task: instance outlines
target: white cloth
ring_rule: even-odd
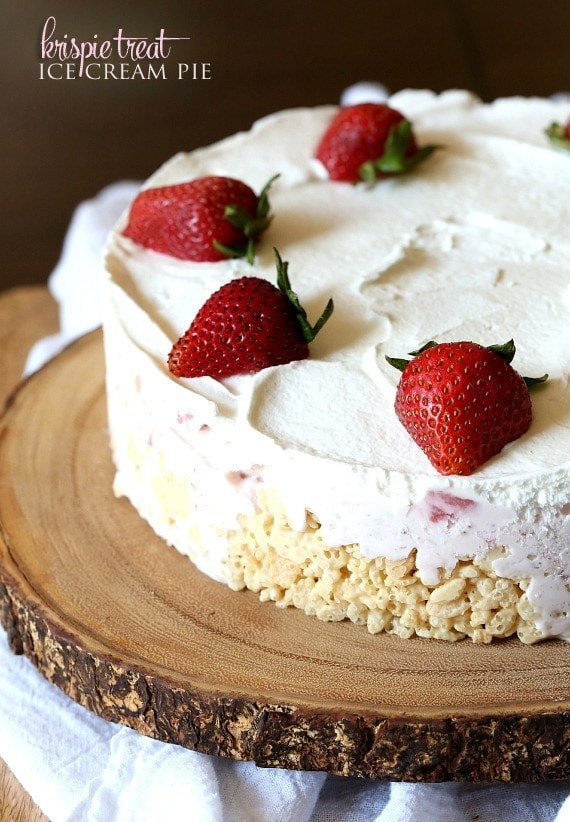
[[[404,784],[328,776],[324,774],[258,768],[254,765],[215,758],[145,738],[134,731],[106,722],[75,703],[44,679],[27,659],[11,654],[4,634],[0,631],[0,755],[51,822],[228,822],[461,822],[570,822],[570,781],[535,785]],[[97,197],[80,205],[73,217],[59,263],[49,279],[49,286],[60,305],[61,333],[37,344],[30,354],[27,371],[33,371],[75,337],[99,324],[100,257],[105,235],[135,193],[136,184],[124,182],[105,188]]]
[[[76,209],[65,237],[61,257],[48,279],[48,288],[59,307],[59,329],[57,333],[38,342],[29,353],[25,369],[26,374],[33,372],[75,338],[101,325],[100,279],[102,253],[108,232],[132,200],[139,187],[138,183],[126,181],[116,183],[104,189],[94,198],[81,203]]]

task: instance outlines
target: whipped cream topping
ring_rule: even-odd
[[[307,508],[318,517],[329,545],[359,543],[366,556],[403,557],[416,547],[418,568],[426,582],[435,580],[441,568],[452,568],[458,558],[484,555],[492,545],[506,545],[509,554],[496,561],[497,573],[530,581],[528,596],[543,615],[543,632],[570,638],[570,250],[569,223],[570,156],[550,147],[543,131],[550,122],[567,118],[567,105],[546,100],[514,98],[483,105],[467,92],[403,91],[388,102],[412,120],[419,144],[436,143],[443,146],[411,175],[383,181],[372,188],[328,182],[312,154],[336,108],[329,106],[283,112],[258,121],[252,130],[193,153],[176,155],[144,185],[157,186],[210,174],[236,176],[259,191],[271,176],[279,174],[269,193],[274,219],[259,243],[253,268],[244,259],[210,263],[183,262],[142,248],[121,235],[126,214],[111,236],[107,257],[112,324],[130,343],[133,375],[145,372],[144,404],[155,431],[166,429],[193,453],[198,449],[205,469],[226,475],[230,489],[225,520],[251,510],[259,482],[275,488],[287,507],[294,527],[303,530]],[[385,355],[403,357],[427,341],[473,340],[487,346],[513,337],[518,350],[512,365],[525,376],[549,375],[549,381],[532,392],[534,415],[530,430],[469,477],[440,477],[394,416],[393,402],[399,373],[386,362]],[[253,274],[275,282],[274,246],[288,263],[291,281],[312,322],[332,295],[336,311],[312,344],[310,359],[219,382],[209,378],[174,380],[166,366],[168,352],[210,294],[232,278]],[[221,548],[207,571],[220,577]],[[120,380],[115,379],[113,390],[121,393]]]

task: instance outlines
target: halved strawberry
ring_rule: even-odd
[[[532,411],[529,386],[547,379],[547,375],[539,378],[523,378],[509,365],[515,354],[515,343],[511,340],[504,345],[485,347],[470,341],[439,343],[431,342],[412,354],[413,360],[386,357],[388,361],[402,372],[395,399],[395,411],[403,426],[441,474],[469,475],[481,465],[527,431],[531,423]]]
[[[145,189],[139,192],[131,207],[124,235],[147,248],[181,259],[199,262],[218,261],[232,257],[245,256],[252,263],[254,243],[270,223],[268,190],[275,177],[268,182],[258,197],[243,181],[221,176],[206,176],[182,183]]]
[[[288,263],[282,261],[278,251],[274,249],[277,272],[277,287],[268,281],[258,277],[241,277],[224,285],[210,296],[199,310],[187,331],[173,346],[168,358],[168,367],[175,377],[193,377],[208,376],[219,379],[239,374],[251,374],[268,367],[306,358],[309,354],[308,343],[312,341],[332,313],[334,305],[331,298],[315,325],[311,326],[296,294],[292,291],[288,275]]]
[[[370,182],[397,174],[409,172],[430,155],[438,146],[430,145],[418,148],[410,122],[398,111],[383,103],[369,102],[339,108],[321,139],[316,151],[316,156],[324,166],[331,180],[351,182],[365,181]]]

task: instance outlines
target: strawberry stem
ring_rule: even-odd
[[[545,129],[545,133],[553,146],[567,150],[570,150],[570,137],[567,130],[561,123],[553,122]]]
[[[488,346],[487,349],[493,351],[499,355],[505,362],[510,363],[513,359],[516,352],[515,344],[513,338],[504,344],[497,344]]]
[[[387,362],[399,371],[402,372],[409,363],[411,361],[403,358],[399,358],[391,357],[385,354],[385,358]]]
[[[510,364],[513,359],[516,352],[516,349],[513,338],[505,343],[487,346],[488,350],[492,351],[501,357],[506,363]],[[395,368],[402,372],[411,360],[400,358],[396,358],[385,355],[386,361]],[[549,374],[545,374],[540,377],[521,377],[528,388],[546,382]],[[409,356],[413,359],[424,351],[437,345],[435,341],[431,340],[415,351],[409,352]]]
[[[547,381],[549,376],[546,372],[545,374],[540,377],[529,377],[523,376],[522,378],[526,385],[530,389],[536,385],[541,384]]]
[[[273,248],[274,252],[277,272],[277,285],[279,289],[287,298],[294,309],[296,318],[302,334],[303,339],[308,343],[313,341],[316,336],[333,313],[334,307],[333,298],[329,299],[324,310],[314,326],[309,323],[305,309],[300,304],[297,294],[292,290],[288,274],[288,262],[283,261],[277,249]]]
[[[264,186],[259,196],[255,216],[242,207],[234,204],[227,205],[224,212],[224,217],[236,228],[243,233],[246,238],[246,242],[236,246],[227,246],[214,240],[214,245],[219,251],[232,258],[245,257],[250,265],[254,263],[254,245],[260,234],[267,229],[272,219],[269,213],[270,209],[268,194],[270,187],[279,174],[275,174]]]
[[[516,349],[513,338],[506,343],[501,345],[491,345],[486,348],[497,353],[506,362],[510,364],[516,352]],[[528,388],[535,386],[548,380],[548,374],[545,374],[540,377],[527,377],[523,376],[522,378]]]
[[[400,358],[394,358],[387,355],[385,357],[387,362],[399,371],[403,371],[411,360]],[[418,349],[412,352],[408,352],[410,357],[414,358],[424,351],[437,345],[436,341],[430,340]]]
[[[428,145],[421,147],[410,156],[405,156],[412,136],[412,126],[410,121],[404,119],[390,129],[384,148],[384,154],[379,158],[365,162],[359,167],[359,175],[361,180],[369,183],[373,182],[382,174],[403,174],[409,172],[441,146],[437,145]]]

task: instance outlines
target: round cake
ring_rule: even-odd
[[[570,213],[570,152],[548,140],[548,126],[568,120],[569,103],[513,97],[485,105],[470,93],[405,90],[386,101],[412,125],[416,146],[430,147],[420,162],[404,174],[382,173],[380,179],[354,184],[334,177],[316,154],[339,108],[332,106],[288,110],[260,120],[249,131],[167,161],[143,186],[145,192],[209,177],[229,177],[266,194],[271,207],[251,255],[194,261],[142,243],[128,228],[133,212],[127,212],[110,235],[105,258],[104,321],[109,425],[117,496],[125,496],[158,535],[188,557],[203,572],[236,590],[247,588],[280,606],[294,606],[323,620],[351,620],[374,633],[481,642],[516,635],[526,644],[551,637],[570,639]],[[396,395],[403,376],[393,363],[414,359],[429,344],[470,342],[488,350],[514,339],[513,369],[525,377],[549,379],[530,388],[532,419],[524,431],[468,473],[441,473],[406,429],[396,411]],[[309,355],[229,376],[179,376],[168,365],[172,350],[214,293],[247,276],[275,283],[280,260],[313,328],[331,297],[335,307],[308,346]],[[513,418],[522,404],[511,401]]]

